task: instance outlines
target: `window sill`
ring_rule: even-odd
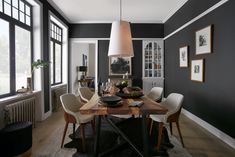
[[[27,93],[15,94],[17,95],[10,96],[3,98],[0,99],[0,104],[9,102],[14,100],[21,99],[25,97],[33,96],[34,95],[41,92],[42,91],[34,91],[31,93]]]
[[[63,83],[61,84],[59,84],[51,86],[51,88],[52,90],[63,86],[67,86],[67,84]]]

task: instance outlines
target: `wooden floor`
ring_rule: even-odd
[[[183,115],[181,115],[180,123],[184,141],[186,148],[190,154],[194,157],[235,157],[235,150],[230,147],[201,127],[194,122]],[[32,156],[36,156],[37,153],[40,148],[47,143],[47,139],[51,136],[52,136],[54,131],[59,128],[57,127],[60,126],[64,126],[65,123],[63,117],[63,113],[60,109],[60,111],[53,113],[53,115],[46,120],[42,122],[37,123],[36,127],[33,131],[33,139]],[[179,139],[177,130],[174,124],[173,127],[173,134]],[[72,125],[70,125],[68,132],[72,133]],[[57,138],[61,139],[62,135],[61,136]],[[68,138],[64,141],[68,140]]]

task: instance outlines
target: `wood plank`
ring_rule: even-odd
[[[138,99],[122,99],[123,102],[121,106],[117,107],[109,107],[105,106],[98,102],[100,97],[96,94],[95,94],[88,103],[87,103],[80,108],[80,112],[83,114],[87,114],[104,115],[112,114],[127,115],[132,115],[151,114],[164,114],[168,111],[167,110],[165,107],[158,103],[146,97],[142,97]],[[145,103],[140,107],[128,107],[128,104],[132,101],[142,101]]]

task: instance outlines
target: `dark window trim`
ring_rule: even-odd
[[[54,22],[51,19],[50,21],[50,25],[49,29],[50,33],[50,41],[52,41],[53,47],[53,52],[49,52],[52,53],[53,53],[53,70],[52,68],[51,72],[53,75],[53,82],[51,82],[52,87],[53,86],[58,85],[63,83],[63,58],[62,60],[63,56],[62,57],[63,53],[63,45],[62,41],[63,33],[63,29]],[[61,53],[60,51],[61,59],[61,76],[60,80],[62,81],[58,82],[54,81],[56,80],[55,74],[56,76],[55,70],[56,72],[55,68],[56,68],[55,64],[56,66],[55,59],[55,43],[56,43],[61,46]],[[57,40],[58,39],[53,38],[51,32],[52,32],[51,28],[51,24],[55,25],[56,27],[60,29],[61,33],[61,41]]]
[[[9,24],[9,53],[10,59],[9,57],[10,67],[10,92],[5,94],[0,95],[0,98],[2,98],[14,95],[16,94],[16,78],[15,59],[15,27],[17,26],[30,32],[31,36],[30,35],[31,41],[31,62],[32,64],[33,56],[33,28],[32,23],[33,25],[33,18],[32,20],[33,14],[33,12],[32,5],[31,5],[27,2],[23,0],[21,0],[23,2],[29,6],[31,15],[30,14],[31,25],[29,26],[25,23],[23,23],[19,20],[17,20],[10,16],[4,13],[4,0],[3,3],[3,12],[0,12],[0,19],[2,19],[8,22]],[[11,16],[13,12],[13,9],[11,8]],[[13,3],[11,1],[11,6],[12,8],[13,7]],[[20,0],[18,0],[18,8],[19,6],[19,2]],[[19,16],[19,12],[18,15]],[[17,18],[19,19],[19,17]]]

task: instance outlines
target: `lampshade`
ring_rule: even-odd
[[[78,69],[77,70],[81,72],[86,72],[87,70],[87,66],[78,66]]]
[[[119,57],[132,57],[134,56],[132,40],[130,25],[130,23],[125,21],[121,21],[114,21],[112,24],[110,39],[109,47],[108,56]]]

